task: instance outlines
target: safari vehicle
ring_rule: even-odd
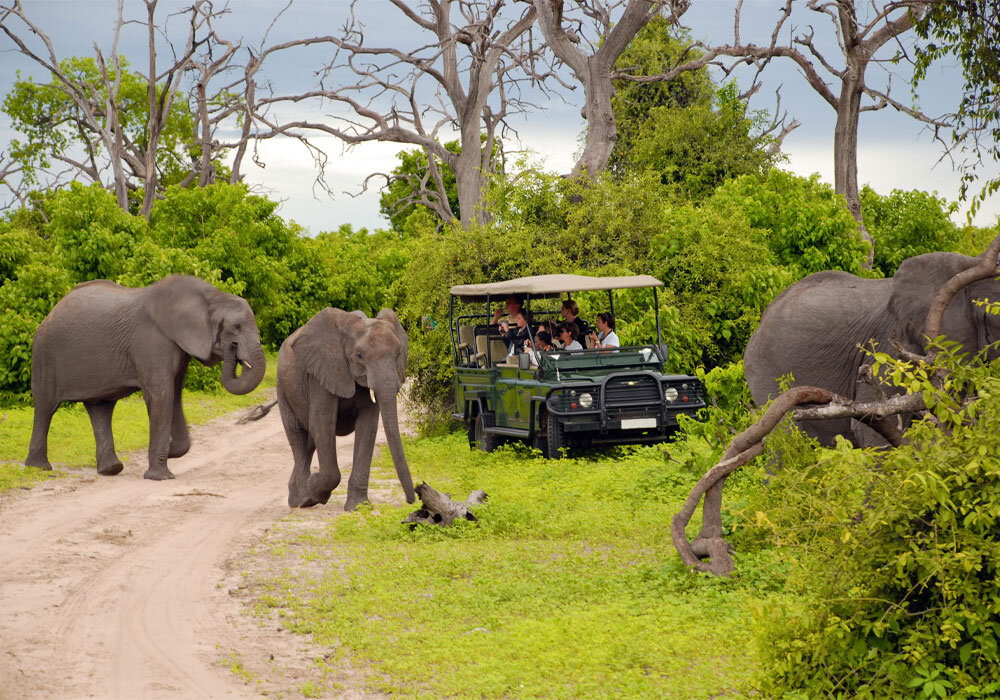
[[[470,445],[489,452],[504,440],[521,440],[540,449],[549,458],[560,458],[563,448],[662,442],[676,431],[680,414],[692,415],[705,405],[702,385],[695,377],[664,373],[667,350],[661,339],[657,291],[663,284],[652,276],[600,277],[561,274],[536,276],[486,284],[452,286],[449,318],[455,369],[456,412],[452,416],[467,425]],[[648,288],[656,319],[656,344],[620,347],[616,350],[598,349],[537,351],[538,365],[533,367],[527,354],[510,355],[497,325],[492,324],[491,306],[514,295],[523,300],[523,309],[532,315],[532,330],[543,319],[559,319],[560,297],[578,292],[608,292],[608,309],[614,314],[614,290]]]

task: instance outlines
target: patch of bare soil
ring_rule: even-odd
[[[276,542],[261,546],[276,522],[288,516],[287,485],[292,459],[276,409],[264,419],[247,425],[235,425],[235,415],[192,429],[192,447],[187,456],[169,462],[177,480],[158,482],[144,480],[146,452],[122,456],[126,469],[115,477],[97,477],[93,467],[65,469],[75,478],[53,480],[0,499],[0,698],[197,698],[300,697],[303,684],[319,676],[313,661],[330,655],[304,637],[283,631],[275,618],[262,619],[249,613],[252,600],[248,587],[282,563],[268,554]],[[277,537],[291,538],[298,527],[317,527],[342,513],[354,436],[338,438],[338,460],[346,474],[328,504],[297,513]],[[337,684],[336,697],[371,697],[364,690],[364,669],[346,668],[323,682]],[[370,496],[374,502],[403,502],[400,487],[372,482]],[[385,444],[381,428],[377,444]]]

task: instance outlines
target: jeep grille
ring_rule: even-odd
[[[654,377],[646,375],[630,375],[626,376],[615,376],[608,379],[606,383],[605,406],[609,408],[652,404],[656,405],[662,402],[659,384]]]

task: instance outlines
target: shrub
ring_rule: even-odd
[[[102,279],[115,280],[123,273],[126,261],[132,256],[133,247],[148,236],[146,220],[120,210],[112,194],[98,185],[86,187],[74,181],[68,189],[56,192],[48,204],[50,220],[44,231],[51,240],[56,254],[61,260],[60,265],[70,272],[74,282]]]
[[[861,191],[861,201],[865,224],[875,243],[875,254],[874,263],[886,277],[892,276],[901,262],[907,258],[928,252],[953,250],[958,242],[959,230],[949,217],[957,210],[957,206],[926,192],[916,190],[906,191],[895,189],[887,196],[881,196],[867,186]]]
[[[68,271],[39,262],[33,261],[16,270],[17,279],[8,279],[0,288],[0,378],[0,392],[19,394],[30,392],[31,352],[33,337],[38,325],[58,301],[72,286]]]
[[[941,366],[950,372],[948,392],[936,392],[922,380],[937,420],[917,421],[907,433],[909,444],[888,452],[852,451],[843,442],[836,451],[820,450],[798,462],[807,468],[784,468],[772,482],[772,492],[759,503],[758,522],[768,523],[793,564],[788,586],[799,602],[761,611],[762,647],[765,651],[762,691],[766,697],[845,697],[988,698],[1000,694],[1000,603],[995,582],[1000,571],[1000,364],[969,368],[944,353]]]
[[[722,184],[706,206],[718,207],[726,203],[736,204],[741,210],[750,226],[764,232],[764,240],[779,265],[799,267],[800,276],[824,270],[841,270],[857,274],[861,272],[861,264],[866,258],[868,247],[861,239],[855,222],[842,198],[835,194],[832,187],[819,181],[818,174],[805,178],[773,168],[766,176],[744,176]]]

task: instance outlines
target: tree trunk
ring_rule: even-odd
[[[848,69],[842,84],[842,90],[837,106],[837,118],[834,137],[835,191],[845,198],[848,208],[857,223],[861,237],[869,246],[865,270],[871,270],[873,265],[874,251],[874,242],[864,225],[859,192],[857,158],[859,118],[864,85],[866,62],[850,57],[848,61]]]
[[[585,176],[589,179],[595,179],[607,165],[617,140],[617,128],[612,106],[614,91],[610,76],[610,67],[602,64],[606,63],[593,57],[588,60],[587,69],[590,77],[583,81],[586,101],[585,112],[588,133],[584,150],[572,173],[573,177]]]
[[[454,168],[462,228],[467,230],[476,225],[482,225],[487,219],[483,199],[485,188],[485,178],[481,165],[482,161],[479,124],[479,120],[474,120],[471,127],[464,126],[462,130],[461,151],[455,160]],[[442,199],[447,200],[447,193],[441,192]],[[429,152],[428,158],[434,157]]]

